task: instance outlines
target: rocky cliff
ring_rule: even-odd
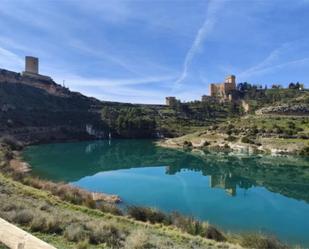
[[[25,73],[21,74],[5,70],[0,70],[0,135],[3,136],[9,135],[26,142],[37,142],[54,140],[83,139],[95,137],[87,132],[86,126],[89,125],[99,132],[97,134],[104,131],[106,127],[100,116],[100,101],[87,97],[75,92],[72,92],[53,81],[50,77]]]

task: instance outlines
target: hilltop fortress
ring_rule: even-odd
[[[19,73],[3,69],[0,69],[0,83],[8,83],[23,84],[31,86],[42,89],[46,91],[51,94],[64,97],[68,95],[68,89],[63,87],[59,84],[55,83],[51,77],[39,74],[39,59],[35,57],[29,56],[25,56],[25,69],[23,72]]]
[[[209,92],[211,97],[215,97],[226,100],[227,99],[232,100],[232,94],[236,89],[236,78],[234,75],[230,75],[226,77],[224,82],[222,83],[211,83],[209,86]]]
[[[230,75],[225,78],[224,82],[220,83],[211,83],[209,86],[209,94],[211,95],[203,95],[202,97],[202,101],[205,102],[216,102],[231,101],[235,99],[235,94],[233,94],[237,91],[236,86],[236,76],[234,75]],[[166,102],[165,100],[166,105],[170,106],[175,104],[176,102],[177,104],[177,99],[172,96],[168,96],[170,97],[166,97]]]

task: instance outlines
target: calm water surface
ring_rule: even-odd
[[[242,156],[188,152],[156,147],[152,140],[114,140],[110,141],[85,142],[31,146],[24,153],[24,158],[32,165],[34,174],[57,181],[65,181],[92,191],[100,191],[113,194],[118,194],[126,204],[133,204],[156,207],[165,211],[172,211],[177,210],[187,215],[192,215],[200,219],[208,221],[227,231],[259,231],[275,235],[284,241],[309,247],[309,159],[300,157]]]

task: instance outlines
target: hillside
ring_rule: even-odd
[[[99,138],[107,138],[111,133],[112,137],[143,138],[174,137],[196,131],[207,125],[220,122],[229,116],[230,102],[220,106],[197,103],[188,103],[173,107],[161,105],[141,105],[101,101],[72,91],[55,83],[50,77],[38,75],[25,75],[5,70],[0,70],[0,136],[9,135],[27,143],[44,142],[55,140],[65,140]]]
[[[291,91],[288,89],[280,89],[275,96],[273,91],[269,89],[266,93],[270,92],[273,94],[272,98],[265,98],[247,99],[247,103],[255,102],[255,107],[246,115],[235,118],[228,119],[218,125],[212,125],[202,131],[166,141],[160,144],[164,146],[177,147],[190,147],[219,150],[224,151],[253,152],[257,152],[277,154],[308,154],[309,138],[309,91]]]

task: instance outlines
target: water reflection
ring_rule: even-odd
[[[47,178],[59,181],[74,182],[86,176],[93,175],[99,172],[121,169],[167,165],[166,170],[166,174],[176,174],[184,170],[197,171],[210,178],[210,187],[225,189],[227,194],[231,196],[237,195],[237,188],[247,189],[257,186],[262,186],[273,192],[279,193],[285,196],[304,201],[309,202],[309,158],[299,157],[246,156],[207,153],[201,152],[195,153],[157,147],[151,140],[113,140],[111,141],[105,141],[59,144],[53,144],[34,146],[27,149],[24,154],[25,159],[31,163],[34,173]]]

